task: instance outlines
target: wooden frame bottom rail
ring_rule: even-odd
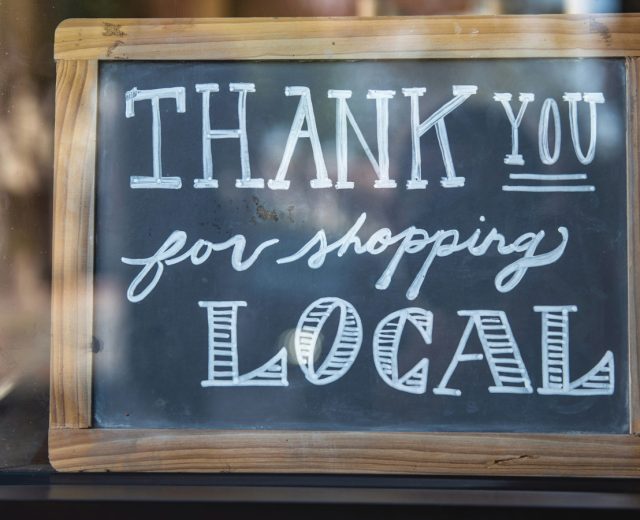
[[[509,476],[561,476],[640,477],[640,437],[624,435],[549,435],[545,434],[403,433],[266,431],[247,431],[91,429],[52,429],[49,437],[51,463],[59,471],[76,471],[88,468],[92,471],[235,472],[408,474]]]

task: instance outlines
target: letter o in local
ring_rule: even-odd
[[[304,310],[298,322],[294,338],[296,358],[307,380],[316,385],[325,385],[333,382],[340,378],[350,369],[356,358],[362,342],[362,326],[360,318],[354,307],[348,302],[336,297],[324,297],[315,301]],[[336,309],[339,313],[339,322],[333,344],[325,359],[317,370],[314,364],[314,356],[319,336],[322,329],[327,320]]]

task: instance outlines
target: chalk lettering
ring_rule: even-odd
[[[316,170],[316,179],[311,179],[310,184],[312,188],[327,188],[332,186],[332,181],[329,179],[320,142],[309,88],[300,86],[286,86],[285,91],[285,96],[301,96],[285,147],[283,157],[275,178],[268,181],[269,189],[288,189],[291,182],[285,179],[297,142],[302,138],[309,138],[311,144]],[[307,130],[301,129],[306,122]]]
[[[575,153],[578,159],[582,164],[586,165],[591,163],[595,156],[595,152],[597,133],[597,118],[596,105],[604,103],[604,98],[603,94],[599,92],[591,93],[584,93],[584,96],[577,92],[569,92],[564,94],[563,99],[569,103],[569,117],[572,141]],[[590,138],[588,151],[586,155],[582,152],[577,117],[577,101],[583,100],[589,104]]]
[[[160,100],[168,98],[175,99],[177,112],[183,114],[186,110],[184,87],[176,87],[145,90],[140,90],[135,87],[125,93],[125,117],[130,118],[135,116],[135,101],[151,100],[152,109],[152,142],[153,176],[130,176],[130,187],[136,189],[144,188],[177,189],[181,188],[181,178],[176,176],[163,177],[162,172],[161,143],[162,145],[161,131]]]
[[[398,361],[398,352],[402,333],[407,322],[415,326],[427,345],[432,342],[433,314],[420,308],[407,308],[391,313],[379,322],[375,330],[373,342],[374,362],[378,373],[385,383],[395,389],[412,394],[424,394],[426,390],[429,362],[428,358],[423,358],[403,376],[399,376]]]
[[[429,129],[435,126],[440,149],[445,165],[446,177],[441,178],[441,186],[446,187],[460,187],[464,185],[465,178],[456,176],[445,123],[445,117],[467,100],[471,96],[477,94],[477,86],[469,85],[453,85],[452,90],[454,98],[442,106],[420,124],[419,117],[419,98],[425,94],[427,88],[403,88],[402,91],[405,96],[410,98],[411,108],[412,154],[411,178],[407,183],[407,189],[426,189],[427,181],[421,178],[421,162],[420,139]]]
[[[563,306],[534,306],[534,312],[541,312],[542,328],[542,352],[543,386],[538,389],[538,393],[546,395],[611,395],[614,390],[615,379],[613,355],[611,351],[607,351],[596,365],[582,377],[572,382],[570,378],[569,365],[570,352],[569,347],[569,312],[577,312],[577,307],[572,305]]]
[[[475,327],[487,362],[495,384],[489,388],[489,393],[515,393],[520,394],[533,392],[529,376],[505,313],[501,311],[481,310],[458,311],[458,315],[469,317],[468,321],[455,353],[454,357],[438,386],[433,389],[434,394],[460,396],[461,390],[448,387],[449,381],[460,362],[483,360],[483,353],[468,354],[464,353],[470,335]]]
[[[240,140],[240,151],[241,179],[236,180],[236,188],[264,188],[264,179],[251,178],[246,119],[247,94],[255,91],[255,85],[251,83],[229,83],[230,92],[238,92],[238,121],[239,127],[235,129],[211,129],[211,114],[210,103],[211,93],[220,91],[218,83],[209,84],[195,84],[196,91],[202,94],[202,135],[203,157],[203,179],[194,179],[194,188],[218,188],[218,180],[213,178],[213,164],[212,143],[213,139],[224,139],[235,138]]]
[[[281,348],[277,354],[262,366],[244,375],[240,375],[238,365],[237,324],[238,307],[247,307],[246,301],[199,301],[198,305],[207,310],[208,333],[208,379],[201,381],[201,387],[256,386],[288,386],[287,373],[287,352],[285,347]]]
[[[164,271],[165,267],[179,263],[190,258],[192,265],[199,265],[206,261],[214,251],[221,251],[232,248],[231,261],[232,268],[237,271],[244,271],[253,265],[264,249],[279,242],[279,239],[272,239],[262,242],[248,259],[243,260],[244,251],[246,246],[246,238],[242,235],[236,235],[221,243],[214,243],[199,238],[186,252],[179,254],[185,246],[188,235],[183,231],[174,231],[164,242],[154,255],[141,259],[122,257],[121,261],[128,265],[142,265],[142,269],[128,287],[127,294],[129,301],[136,303],[141,301],[148,296],[158,283]]]
[[[352,366],[358,354],[362,341],[362,325],[358,313],[350,303],[336,297],[325,297],[315,301],[306,308],[300,317],[295,333],[295,351],[298,362],[307,380],[316,385],[325,385],[333,382],[342,377]],[[319,368],[315,368],[314,363],[315,352],[318,347],[318,340],[322,327],[335,309],[339,312],[339,322],[334,341],[324,361]]]
[[[328,98],[336,98],[336,150],[338,179],[336,183],[336,189],[352,189],[355,183],[348,181],[347,167],[348,163],[348,141],[347,132],[349,123],[357,137],[378,178],[374,183],[374,188],[396,188],[396,182],[389,179],[388,123],[389,116],[388,111],[388,100],[395,96],[395,91],[368,90],[367,99],[376,99],[377,126],[378,160],[375,159],[346,101],[353,95],[351,90],[328,90]]]
[[[505,111],[511,125],[512,147],[511,153],[505,156],[504,163],[514,165],[525,165],[524,157],[519,153],[519,127],[521,123],[527,107],[530,102],[534,101],[535,97],[533,93],[520,93],[518,98],[521,104],[517,117],[514,114],[510,102],[513,96],[509,93],[495,93],[493,99],[501,103]]]

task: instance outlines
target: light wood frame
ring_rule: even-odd
[[[51,464],[60,471],[151,471],[442,474],[454,475],[640,477],[640,366],[637,299],[640,294],[640,264],[638,187],[640,123],[640,15],[602,15],[594,16],[564,16],[337,19],[169,19],[67,20],[58,27],[54,43],[57,63],[53,259],[51,390],[49,448]],[[280,60],[527,58],[532,57],[624,57],[627,65],[627,132],[630,414],[630,435],[602,435],[242,431],[92,429],[91,420],[94,221],[98,64],[99,60]]]

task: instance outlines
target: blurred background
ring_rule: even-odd
[[[47,449],[50,317],[50,282],[55,66],[53,58],[53,38],[56,25],[66,18],[150,17],[379,16],[398,16],[591,13],[598,12],[640,12],[640,0],[0,0],[0,471],[52,471],[47,463]]]

